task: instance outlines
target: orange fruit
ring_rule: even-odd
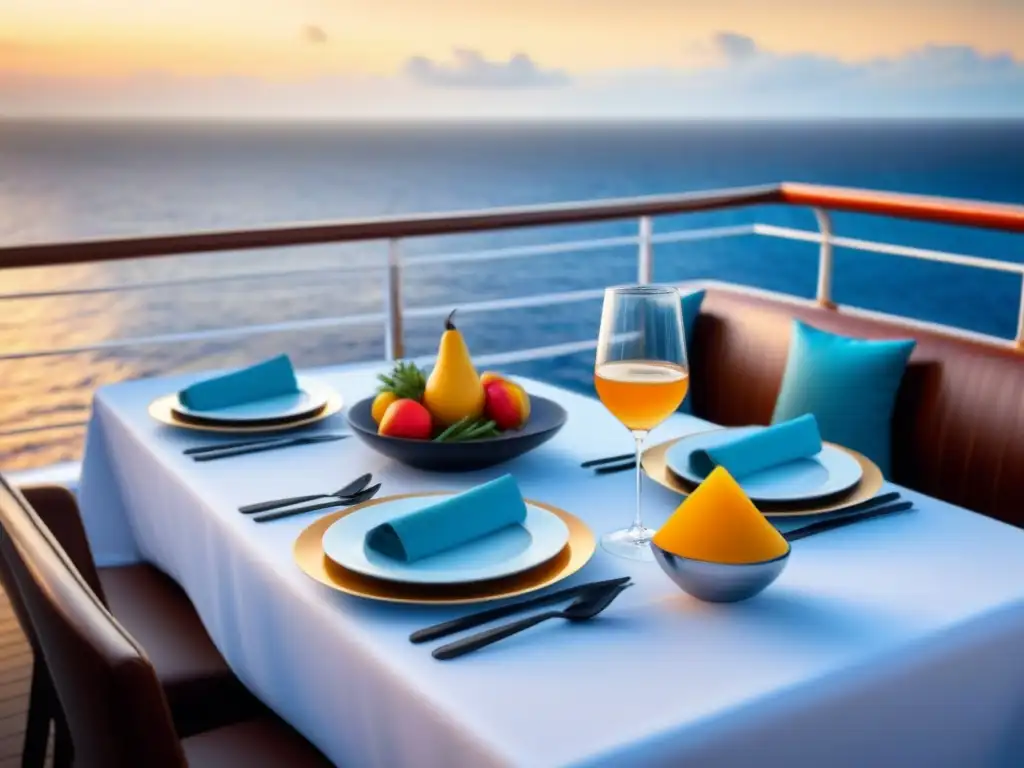
[[[395,393],[386,391],[379,394],[374,398],[371,409],[371,415],[376,424],[380,424],[388,407],[399,398]]]

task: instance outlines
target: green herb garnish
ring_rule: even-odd
[[[486,421],[467,417],[460,420],[447,428],[434,438],[434,442],[460,442],[497,436],[500,433],[493,420]]]

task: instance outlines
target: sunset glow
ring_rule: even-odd
[[[518,0],[381,0],[372,4],[353,0],[47,0],[0,0],[0,108],[22,109],[12,94],[32,89],[26,83],[42,82],[41,89],[66,85],[70,89],[99,88],[140,77],[208,79],[243,77],[271,83],[310,83],[325,78],[400,78],[415,56],[442,62],[456,49],[470,50],[487,60],[501,62],[521,53],[539,66],[577,80],[653,70],[687,73],[720,63],[722,51],[708,42],[724,31],[752,38],[758,49],[777,57],[798,55],[852,65],[899,58],[930,46],[959,46],[981,57],[1004,57],[1019,69],[1024,58],[1024,4],[1013,0],[868,0],[844,4],[798,0],[696,0],[688,3],[669,0]]]

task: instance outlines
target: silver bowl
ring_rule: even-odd
[[[666,551],[651,541],[650,546],[656,560],[661,568],[681,589],[694,597],[707,602],[735,602],[748,599],[758,594],[771,584],[780,575],[788,561],[790,550],[778,557],[770,560],[747,564],[736,564],[718,563],[682,557]]]

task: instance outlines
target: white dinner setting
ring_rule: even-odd
[[[406,360],[298,370],[287,351],[240,368],[117,383],[95,392],[76,504],[86,555],[76,554],[52,523],[45,494],[8,488],[3,523],[14,543],[5,550],[30,612],[79,588],[56,572],[64,566],[88,587],[97,572],[99,613],[112,615],[164,681],[159,655],[119,612],[112,574],[143,566],[174,587],[239,690],[304,756],[285,759],[267,747],[264,764],[399,768],[719,766],[961,768],[1024,766],[1024,531],[892,481],[903,439],[892,426],[900,388],[918,344],[911,337],[863,338],[793,317],[782,375],[771,394],[770,419],[722,424],[702,416],[727,384],[732,397],[765,398],[752,384],[713,378],[696,324],[711,323],[705,292],[655,284],[608,287],[600,314],[591,396],[474,363],[472,333],[462,330],[457,310],[438,329],[437,355],[428,365]],[[164,685],[168,713],[191,763],[216,752],[198,726],[186,736],[184,695]],[[37,522],[61,558],[50,566],[18,514]],[[99,647],[43,622],[38,638],[44,652],[57,641]],[[73,675],[55,667],[51,677],[62,700]]]

